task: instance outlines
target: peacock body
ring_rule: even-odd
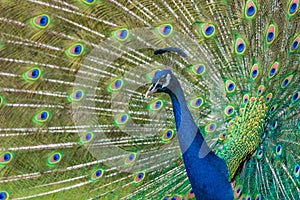
[[[217,199],[300,199],[300,126],[299,105],[300,81],[299,53],[300,39],[299,0],[249,1],[157,0],[31,0],[18,1],[0,0],[0,189],[0,200],[15,199]],[[144,98],[148,88],[151,93],[150,98]]]

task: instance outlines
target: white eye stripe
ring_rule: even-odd
[[[166,74],[168,75],[166,76],[164,84],[162,85],[162,89],[163,88],[169,85],[171,77],[170,74]]]

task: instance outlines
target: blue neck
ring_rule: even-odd
[[[233,192],[230,184],[228,180],[228,170],[224,161],[212,152],[205,141],[199,129],[195,123],[188,109],[184,95],[179,83],[175,88],[167,91],[172,100],[173,109],[178,135],[179,142],[187,174],[196,197],[196,199],[216,200],[220,199],[227,200],[233,200]]]

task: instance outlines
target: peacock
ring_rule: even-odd
[[[300,200],[300,111],[299,107],[300,85],[300,29],[299,0],[52,0],[0,0],[0,200],[19,199],[79,199],[123,199],[184,200],[191,199],[216,200],[238,199],[243,200],[282,199]]]

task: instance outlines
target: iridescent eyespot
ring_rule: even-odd
[[[166,24],[162,25],[157,28],[160,35],[164,37],[167,37],[171,35],[173,31],[173,28],[171,24]]]
[[[270,109],[271,114],[272,113],[276,110],[277,106],[277,104],[273,105]]]
[[[227,127],[230,127],[234,125],[234,121],[232,120],[228,122]]]
[[[293,41],[291,45],[290,51],[292,52],[296,51],[299,47],[300,39],[300,35],[298,35]]]
[[[172,200],[182,200],[182,197],[178,195],[174,196],[173,196],[169,199]]]
[[[128,165],[126,166],[131,165],[135,162],[137,155],[136,153],[131,153],[126,157],[125,161],[125,165]]]
[[[265,86],[263,85],[261,85],[258,87],[257,94],[259,96],[264,92],[265,88]]]
[[[49,119],[51,115],[52,114],[48,111],[44,110],[39,112],[34,116],[33,121],[36,123],[44,123],[49,120]]]
[[[169,200],[170,196],[166,196],[161,199],[162,200]]]
[[[14,156],[11,152],[4,152],[0,153],[0,165],[4,165],[8,164],[13,160]]]
[[[118,126],[125,125],[128,121],[130,119],[130,115],[128,114],[122,114],[118,115],[115,119],[115,124]]]
[[[283,152],[283,149],[281,145],[277,145],[275,149],[275,152],[277,156],[281,156]]]
[[[107,89],[108,89],[109,92],[117,92],[122,89],[124,85],[124,81],[123,80],[118,78],[118,79],[113,80],[109,85]]]
[[[174,130],[170,129],[168,129],[164,131],[162,137],[162,141],[165,143],[169,142],[174,138],[175,134]]]
[[[277,73],[279,69],[279,62],[275,61],[272,65],[269,71],[269,78],[270,78],[274,77]]]
[[[59,152],[55,152],[51,154],[48,158],[48,164],[52,166],[53,165],[55,165],[59,163],[62,159],[62,154]]]
[[[257,11],[257,7],[255,2],[251,0],[247,1],[247,2],[245,6],[244,13],[247,19],[251,19],[255,16]]]
[[[294,168],[294,172],[293,173],[296,178],[299,178],[300,174],[300,165],[298,164],[296,164]]]
[[[78,102],[82,100],[85,94],[83,90],[77,89],[79,90],[74,90],[70,95],[69,93],[68,100],[71,102]]]
[[[266,36],[266,41],[268,45],[269,43],[269,45],[273,43],[276,37],[277,26],[276,28],[275,24],[270,24],[267,30],[266,34],[265,38]]]
[[[94,133],[92,132],[87,132],[83,134],[80,138],[79,144],[86,144],[90,142],[91,142],[94,137]]]
[[[266,97],[266,103],[269,103],[271,100],[273,96],[272,92],[271,94],[270,92]]]
[[[23,78],[26,80],[30,81],[34,81],[38,80],[41,76],[41,70],[39,68],[35,67],[33,67],[23,74]]]
[[[261,159],[263,155],[263,149],[262,151],[261,149],[257,151],[256,156],[257,159]]]
[[[224,110],[225,115],[228,116],[232,116],[234,114],[234,110],[235,110],[233,106],[227,106]]]
[[[40,29],[44,29],[44,28],[48,27],[48,26],[50,23],[50,17],[48,15],[44,14],[37,16],[32,19],[32,23],[34,26],[35,27]]]
[[[224,132],[223,132],[219,134],[219,138],[217,138],[221,141],[224,141],[226,138],[227,134]]]
[[[158,99],[156,100],[155,100],[148,105],[148,110],[153,111],[157,111],[163,108],[164,105],[164,101]]]
[[[207,125],[206,124],[205,131],[208,133],[210,133],[215,131],[216,129],[216,124],[215,123],[211,123]]]
[[[67,55],[71,57],[77,57],[82,55],[84,51],[84,46],[82,44],[78,43],[76,44],[75,44],[70,47],[69,48],[67,51]]]
[[[4,105],[5,100],[1,95],[0,98],[0,106]]]
[[[9,198],[9,193],[5,191],[0,191],[0,200],[8,200]]]
[[[238,198],[240,195],[242,190],[242,186],[237,186],[236,188],[235,186],[234,193],[234,198]]]
[[[289,6],[288,9],[288,14],[290,17],[295,15],[298,9],[299,4],[299,0],[290,0]]]
[[[258,64],[254,64],[252,67],[251,72],[251,78],[255,80],[259,74],[259,68]]]
[[[271,130],[275,130],[277,128],[278,124],[277,120],[276,120],[272,122],[271,126]]]
[[[188,195],[188,198],[194,198],[195,196],[194,191],[191,189],[188,193],[187,197]]]
[[[227,93],[231,93],[235,91],[235,83],[233,81],[229,80],[228,79],[225,83],[225,88]]]
[[[293,103],[294,103],[299,100],[300,92],[297,92],[293,94],[291,99]],[[0,105],[1,105],[1,104],[0,103]]]
[[[199,65],[193,65],[191,68],[192,72],[197,75],[203,75],[205,72],[205,65],[201,64],[197,64]]]
[[[281,88],[284,88],[289,85],[293,77],[293,75],[289,75],[289,76],[285,78],[281,85]]]
[[[196,98],[191,100],[190,102],[189,100],[189,104],[192,108],[197,109],[201,107],[204,103],[204,101],[202,97],[196,97]]]
[[[91,5],[95,3],[97,1],[95,0],[82,0],[82,2],[88,5]]]
[[[255,198],[255,200],[261,200],[261,195],[259,194],[257,194]]]
[[[246,45],[245,40],[241,38],[237,38],[235,42],[235,50],[236,54],[241,55],[243,55],[246,49]]]
[[[201,32],[204,38],[210,38],[214,36],[215,34],[215,26],[213,24],[209,23],[203,23],[205,24],[201,24]]]
[[[141,183],[145,178],[145,172],[141,172],[137,173],[134,177],[134,183]]]
[[[94,170],[91,174],[90,179],[92,182],[99,180],[102,176],[103,178],[104,173],[104,169],[98,169]]]
[[[249,99],[249,95],[247,94],[246,93],[243,97],[243,103],[246,104],[248,103]]]
[[[120,29],[114,32],[114,37],[119,41],[124,41],[128,39],[129,37],[129,33],[128,29],[124,28],[123,28],[121,29]]]

